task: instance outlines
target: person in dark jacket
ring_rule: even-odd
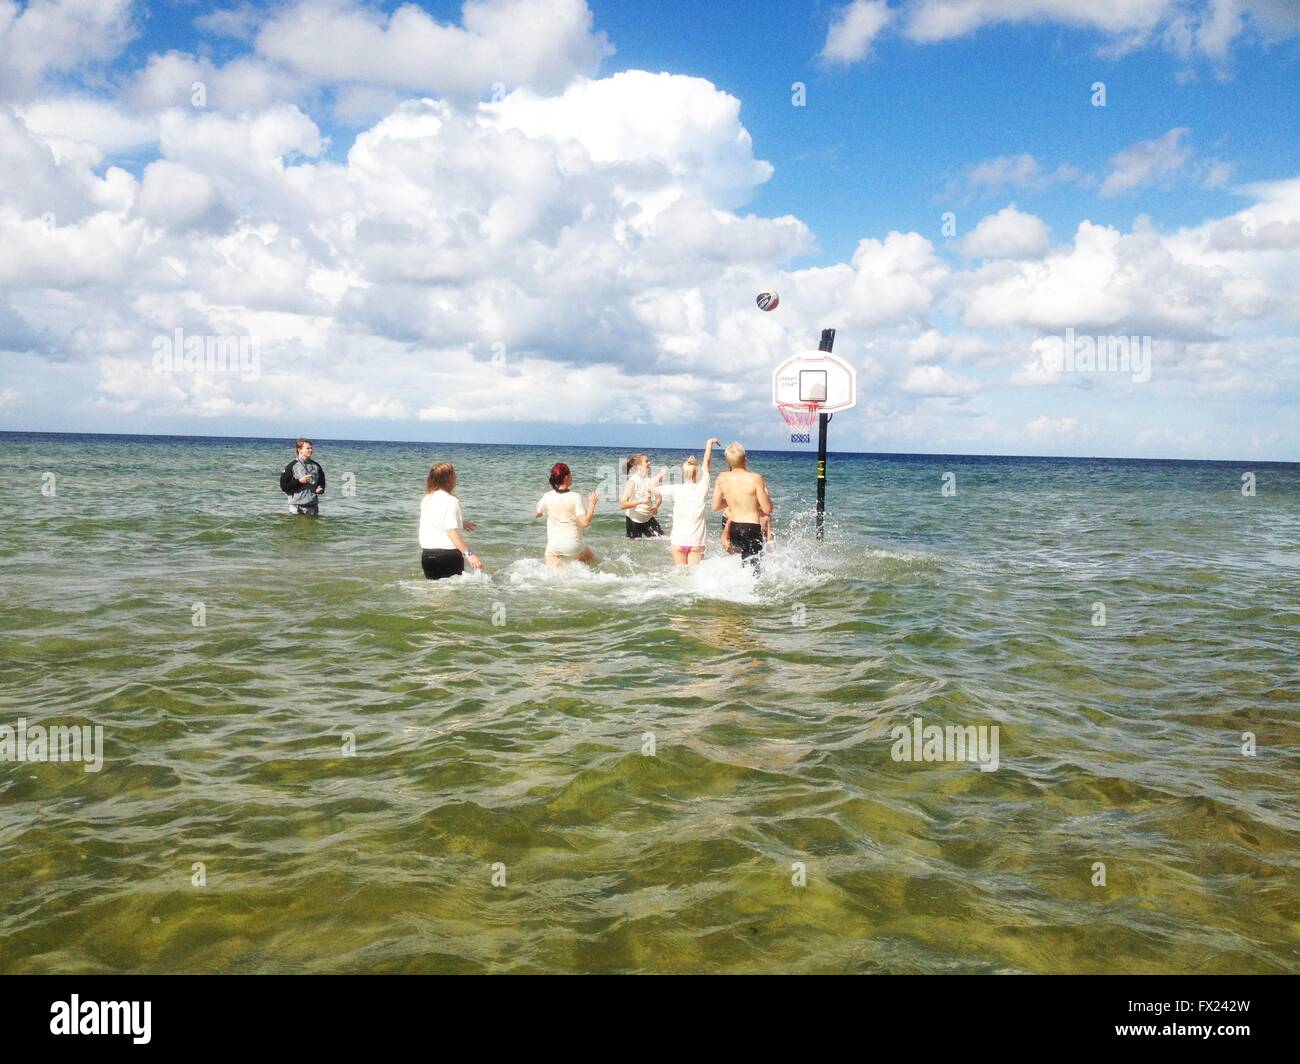
[[[288,496],[289,513],[315,516],[319,516],[319,498],[325,492],[326,480],[323,468],[312,457],[314,446],[312,441],[301,437],[297,441],[297,457],[285,467],[280,478],[280,490]]]

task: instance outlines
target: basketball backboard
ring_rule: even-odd
[[[772,405],[819,403],[819,412],[832,413],[852,408],[856,403],[856,373],[852,366],[829,352],[815,350],[799,353],[786,359],[772,372]]]

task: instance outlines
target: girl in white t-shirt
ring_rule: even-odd
[[[662,499],[658,491],[659,484],[667,472],[661,469],[658,475],[652,477],[650,457],[644,453],[638,453],[627,459],[625,470],[628,476],[620,501],[620,508],[624,511],[627,539],[662,537],[664,533],[656,518]]]
[[[594,552],[583,543],[583,534],[593,518],[598,495],[594,490],[589,494],[585,509],[581,495],[572,491],[572,474],[566,463],[558,462],[551,468],[549,480],[552,488],[538,502],[534,517],[547,517],[547,542],[545,552],[545,563],[549,566],[557,566],[575,560],[591,565],[595,560]]]
[[[425,494],[421,504],[419,535],[422,569],[427,579],[441,579],[462,574],[467,563],[474,571],[481,571],[483,565],[464,539],[464,532],[473,530],[474,524],[464,520],[460,502],[455,495],[457,479],[453,466],[448,462],[434,464],[428,475]]]
[[[694,455],[687,457],[682,466],[683,484],[663,486],[658,489],[662,497],[673,499],[673,517],[670,538],[670,551],[675,565],[698,565],[702,559],[707,532],[707,517],[710,501],[709,473],[712,447],[721,443],[717,438],[711,438],[706,443],[701,469]]]

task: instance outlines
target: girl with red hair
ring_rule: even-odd
[[[572,490],[572,472],[564,462],[557,462],[551,469],[549,479],[551,488],[538,503],[533,517],[547,517],[547,542],[545,552],[545,563],[549,566],[559,566],[574,560],[590,565],[595,561],[594,552],[583,543],[583,536],[594,515],[598,494],[593,491],[588,495],[585,507],[581,496]]]

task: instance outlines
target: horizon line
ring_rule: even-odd
[[[1258,465],[1300,466],[1300,460],[1225,458],[1124,457],[1111,455],[1072,456],[1068,455],[885,451],[849,451],[828,449],[827,455],[897,458],[987,458],[1064,461],[1096,461],[1233,464],[1250,463]],[[0,430],[0,438],[12,436],[78,436],[116,438],[277,442],[290,446],[294,438],[286,436],[256,436],[160,433],[135,433],[47,430]],[[637,445],[542,443],[494,443],[455,441],[373,439],[319,436],[321,442],[342,444],[355,443],[399,444],[419,446],[435,446],[559,447],[600,450],[633,450]],[[749,453],[785,455],[808,454],[815,459],[816,451],[751,448]],[[695,450],[691,447],[662,445],[654,450]]]

